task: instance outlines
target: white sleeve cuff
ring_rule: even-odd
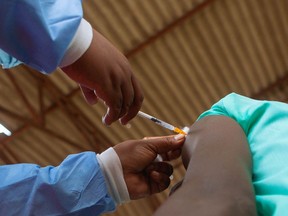
[[[68,47],[64,56],[59,66],[60,68],[63,67],[70,65],[80,58],[85,52],[89,47],[92,41],[93,35],[93,30],[91,25],[86,20],[82,18],[82,19],[78,28],[71,42]]]
[[[110,148],[100,154],[97,154],[97,158],[105,178],[108,191],[110,195],[114,200],[117,204],[121,204],[130,201],[130,198],[128,190],[124,179],[122,167],[120,160],[117,154],[114,149],[111,146]]]

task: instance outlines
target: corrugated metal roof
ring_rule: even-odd
[[[145,99],[142,110],[178,126],[192,125],[198,115],[228,93],[233,92],[256,98],[276,100],[287,102],[288,94],[288,16],[287,12],[288,2],[284,0],[202,0],[124,0],[120,1],[104,0],[83,1],[85,17],[94,27],[120,49],[129,59],[135,74],[140,81],[145,94]],[[101,116],[106,112],[103,103],[92,107],[87,105],[82,97],[77,85],[70,80],[59,70],[47,77],[23,66],[8,70],[0,70],[0,122],[13,131],[13,135],[9,137],[0,136],[0,164],[27,162],[43,165],[57,165],[69,154],[88,150],[101,151],[127,139],[133,139],[156,135],[165,135],[171,133],[144,119],[136,117],[126,128],[117,123],[108,128],[101,124]],[[160,194],[124,205],[111,215],[139,216],[150,215],[166,199],[169,189]],[[176,165],[173,183],[181,179],[185,172],[179,159]]]

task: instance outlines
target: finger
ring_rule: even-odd
[[[88,104],[93,105],[97,103],[98,102],[98,98],[95,93],[94,90],[92,90],[82,85],[80,85],[80,88],[82,92],[83,96]]]
[[[154,171],[165,174],[169,176],[171,176],[173,172],[173,166],[170,164],[166,162],[155,162],[151,164],[145,169],[146,173],[150,173]]]
[[[161,154],[162,159],[164,160],[162,161],[170,161],[178,158],[179,157],[180,157],[182,151],[181,147],[180,149],[175,149],[177,150],[170,151],[164,154]]]
[[[179,134],[177,135],[172,137],[170,136],[160,138],[150,139],[144,139],[143,142],[147,142],[145,147],[145,143],[144,144],[145,148],[146,147],[153,151],[156,155],[159,154],[163,154],[168,152],[174,150],[181,148],[184,143],[185,137],[185,135]]]
[[[121,112],[120,111],[119,118],[120,118],[127,114],[128,111],[133,103],[134,99],[134,90],[131,82],[126,82],[128,83],[123,84],[121,88],[123,97],[123,100]],[[121,125],[122,123],[120,119]]]
[[[166,189],[170,185],[170,181],[171,181],[168,175],[154,171],[153,170],[150,174],[150,192],[151,194],[158,193]]]
[[[173,137],[176,135],[169,135],[167,136],[159,136],[147,137],[142,138],[144,139],[157,139],[167,137]]]
[[[108,108],[107,107],[107,111],[102,120],[104,124],[109,125],[110,125],[115,121],[119,119],[119,116],[122,109],[123,98],[122,93],[120,90],[120,88],[118,89],[113,89],[113,94],[108,95],[111,97],[102,97],[103,100]]]
[[[179,158],[181,155],[182,149],[178,149],[171,151],[167,153],[168,158],[166,159],[169,160],[169,161],[172,160]]]
[[[124,68],[119,67],[116,74],[121,74],[125,73],[125,77],[121,79],[119,83],[119,77],[118,76],[114,77],[115,76],[111,77],[111,84],[110,84],[113,88],[113,93],[110,98],[106,98],[105,102],[109,109],[108,109],[106,114],[103,119],[105,124],[109,125],[113,122],[124,116],[133,102],[134,94],[133,87],[131,79],[132,74],[131,69],[128,62],[125,64]]]
[[[131,80],[133,87],[134,91],[134,97],[132,103],[129,107],[127,114],[122,118],[120,120],[121,124],[127,124],[130,120],[136,116],[142,105],[144,99],[144,95],[142,90],[138,81],[132,73],[132,77]]]

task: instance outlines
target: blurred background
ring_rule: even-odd
[[[83,0],[84,16],[92,25],[97,30],[107,38],[127,56],[137,77],[141,83],[146,98],[141,110],[179,127],[191,125],[201,113],[227,94],[234,92],[254,98],[288,102],[288,0],[144,0]],[[100,120],[107,109],[100,103],[94,106],[86,104],[77,85],[69,79],[59,70],[48,76],[40,74],[25,66],[19,66],[9,70],[0,69],[0,121],[11,133],[7,132],[0,126],[0,164],[27,163],[35,163],[42,166],[51,165],[56,166],[69,154],[85,151],[101,152],[107,148],[128,139],[138,139],[147,136],[167,135],[172,133],[144,119],[136,117],[125,127],[116,122],[110,127],[105,127]],[[175,169],[171,186],[165,192],[120,206],[117,211],[108,215],[123,216],[150,216],[167,197],[172,186],[182,178],[185,172],[179,159],[173,162]]]

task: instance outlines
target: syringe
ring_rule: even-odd
[[[187,133],[179,128],[172,125],[156,118],[152,116],[141,111],[139,111],[137,115],[144,118],[148,119],[159,125],[176,133],[181,134],[187,135]]]

